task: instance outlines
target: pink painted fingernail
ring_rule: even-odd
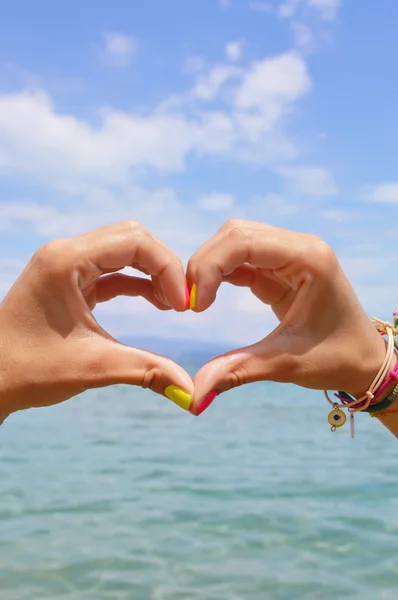
[[[195,414],[198,416],[204,412],[211,404],[218,394],[217,392],[213,391],[208,394],[205,397],[199,405],[197,409],[197,413]]]
[[[189,309],[190,307],[190,301],[191,287],[188,282],[186,285],[185,297],[186,299],[186,308]]]

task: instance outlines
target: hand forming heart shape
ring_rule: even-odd
[[[315,389],[341,389],[359,396],[375,375],[385,356],[385,343],[371,324],[330,247],[315,236],[288,231],[257,223],[230,220],[192,256],[185,275],[181,262],[173,252],[136,222],[123,223],[96,230],[75,238],[53,241],[39,249],[2,303],[0,314],[1,344],[0,421],[16,410],[61,402],[89,388],[124,383],[147,387],[168,397],[193,414],[201,414],[216,395],[238,385],[260,380],[288,382]],[[142,296],[162,310],[173,309],[181,312],[187,309],[186,286],[187,280],[191,288],[191,308],[197,312],[205,311],[214,301],[221,282],[249,287],[254,295],[270,306],[280,321],[279,326],[262,340],[249,347],[233,350],[212,360],[201,368],[193,380],[181,367],[164,357],[123,345],[111,337],[95,320],[92,311],[96,304],[121,295]],[[116,273],[126,266],[131,266],[151,276],[151,280]]]

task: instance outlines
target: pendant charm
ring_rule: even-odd
[[[346,417],[345,413],[341,410],[337,408],[335,408],[329,413],[328,417],[328,421],[331,426],[331,430],[334,431],[338,428],[342,427],[346,422]]]
[[[350,426],[351,438],[354,439],[355,437],[354,417],[354,413],[352,412],[350,412]]]

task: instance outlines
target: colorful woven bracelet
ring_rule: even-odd
[[[393,380],[398,381],[398,361],[392,370],[389,373],[389,366],[394,353],[398,354],[397,330],[398,328],[398,308],[394,312],[394,325],[373,317],[372,321],[381,335],[387,335],[388,340],[387,345],[387,349],[384,361],[366,393],[357,400],[342,390],[334,395],[340,400],[341,404],[331,399],[325,389],[324,391],[325,397],[334,409],[328,414],[328,419],[332,432],[346,423],[346,415],[341,409],[347,409],[350,416],[350,423],[351,437],[355,438],[354,425],[354,412],[369,412],[373,417],[373,413],[380,413],[390,407],[393,402],[398,398],[398,385],[395,387],[393,392],[384,400],[380,403],[375,403],[374,400],[383,393]]]
[[[377,414],[385,411],[393,404],[398,400],[398,384],[394,389],[381,403],[373,405],[368,408],[366,412],[367,412],[372,416],[377,416]]]

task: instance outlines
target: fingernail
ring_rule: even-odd
[[[190,307],[190,297],[191,289],[189,284],[187,282],[186,287],[186,308],[189,309]]]
[[[174,385],[170,385],[165,388],[164,392],[165,396],[176,404],[184,410],[189,411],[192,399],[191,395]]]
[[[196,304],[196,297],[197,289],[196,284],[193,284],[193,285],[190,292],[190,299],[189,308],[191,309],[195,308]]]
[[[197,409],[196,415],[198,416],[204,412],[211,404],[218,394],[217,392],[213,391],[208,394],[207,394],[203,400],[199,405]]]

